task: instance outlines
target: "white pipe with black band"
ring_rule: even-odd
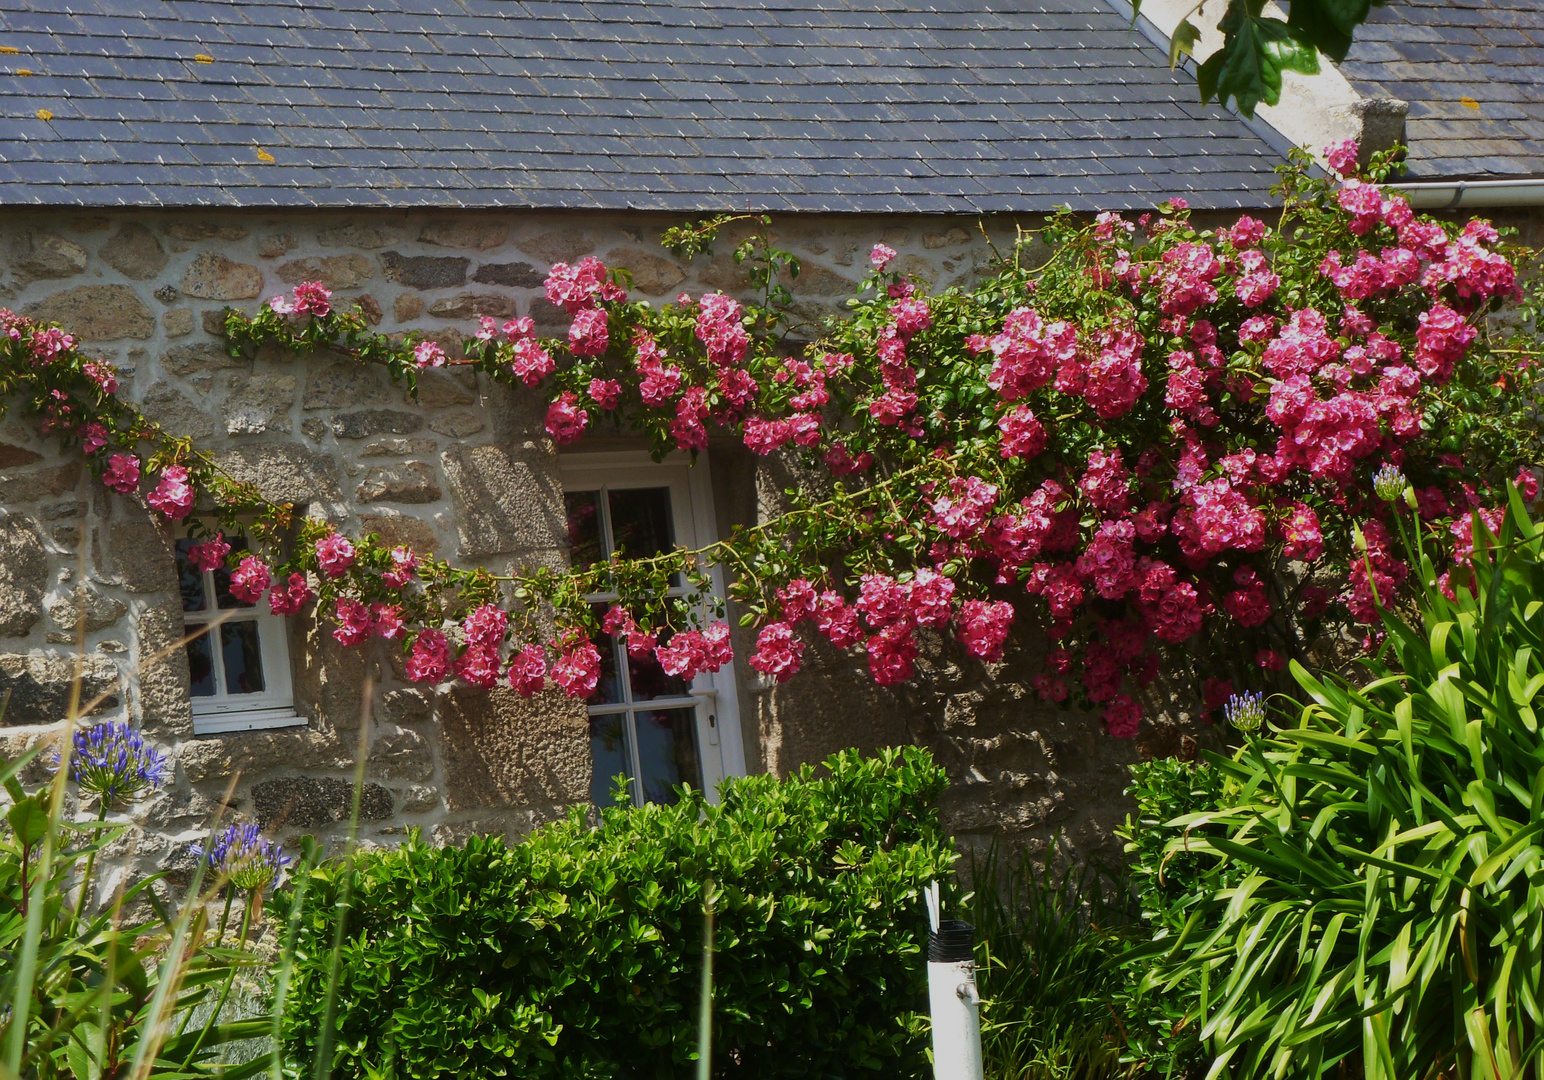
[[[971,924],[958,920],[942,920],[937,882],[927,890],[930,931],[928,943],[928,976],[935,1080],[983,1080],[983,1062],[980,1031],[980,999],[975,982],[973,957],[974,929]]]

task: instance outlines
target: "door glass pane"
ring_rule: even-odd
[[[616,786],[614,777],[630,773],[626,733],[625,714],[619,713],[590,717],[590,736],[593,764],[592,801],[599,808],[617,805],[611,795]]]
[[[187,555],[187,551],[196,541],[189,539],[183,539],[176,542],[176,561],[183,612],[205,611],[204,574],[193,565]]]
[[[670,492],[668,487],[613,490],[608,492],[608,498],[614,549],[634,558],[650,557],[670,550],[674,545]]]
[[[215,695],[217,690],[210,645],[210,634],[206,633],[187,643],[185,648],[189,666],[191,687],[191,695],[195,697]],[[188,627],[189,632],[196,631],[199,627]]]
[[[684,784],[695,789],[702,788],[695,741],[695,708],[669,710],[641,711],[636,714],[636,726],[641,774],[639,778],[644,801],[671,804],[676,801],[675,787]]]
[[[225,610],[239,608],[252,608],[254,604],[237,600],[230,592],[231,571],[228,567],[229,559],[227,565],[215,570],[213,574],[218,609]],[[249,550],[245,539],[232,541],[232,553],[236,555],[238,562]]]
[[[222,654],[228,694],[245,694],[262,692],[265,687],[263,675],[257,625],[252,621],[238,621],[224,624],[221,628]]]
[[[575,568],[584,568],[604,559],[598,491],[565,492],[569,551],[571,564]]]

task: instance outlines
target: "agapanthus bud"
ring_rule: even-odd
[[[1236,729],[1247,734],[1258,731],[1264,723],[1266,712],[1263,692],[1245,692],[1231,697],[1225,706],[1224,711],[1227,722]]]
[[[1374,492],[1381,500],[1392,503],[1401,497],[1407,485],[1406,477],[1398,467],[1392,464],[1385,464],[1374,473],[1373,480]]]

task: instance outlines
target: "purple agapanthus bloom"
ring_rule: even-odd
[[[227,879],[238,888],[256,890],[265,887],[291,859],[282,853],[282,847],[261,836],[257,824],[231,824],[200,851],[211,870]]]
[[[141,735],[125,723],[108,722],[75,732],[69,759],[70,776],[77,782],[82,793],[98,795],[106,806],[118,800],[131,800],[164,784],[169,773],[165,756],[146,742]]]

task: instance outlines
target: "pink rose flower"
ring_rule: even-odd
[[[137,491],[140,481],[140,462],[136,455],[129,454],[112,454],[108,466],[102,477],[104,485],[113,490],[126,494]]]
[[[181,520],[187,517],[194,505],[195,493],[189,481],[189,472],[184,466],[172,465],[163,469],[158,487],[146,498],[150,505],[172,520]]]

